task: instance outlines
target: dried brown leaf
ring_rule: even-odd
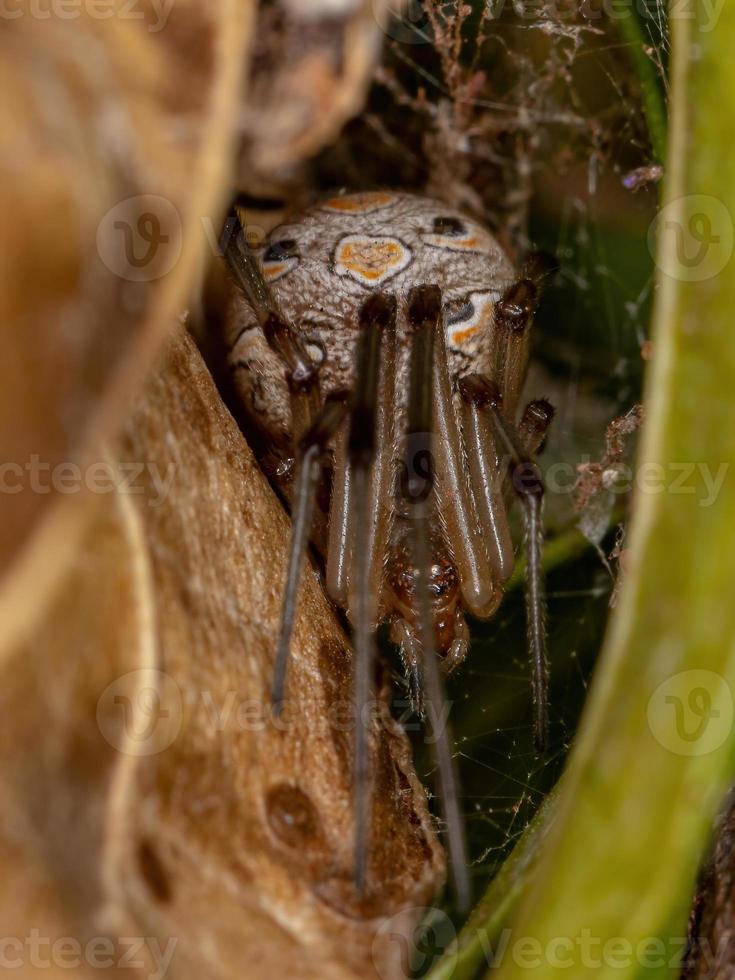
[[[218,394],[192,342],[184,334],[171,346],[165,366],[149,383],[146,398],[128,427],[127,460],[155,461],[171,482],[164,504],[143,508],[154,572],[162,668],[181,691],[182,715],[180,735],[154,765],[142,770],[141,830],[165,869],[167,902],[156,902],[150,888],[143,915],[155,913],[173,934],[183,926],[198,938],[188,950],[193,976],[204,968],[201,951],[220,943],[218,928],[229,951],[222,975],[248,970],[244,949],[257,950],[258,974],[315,977],[373,976],[373,955],[383,960],[383,976],[393,976],[400,950],[388,940],[372,949],[375,932],[386,918],[430,899],[444,866],[405,738],[380,704],[380,724],[375,726],[377,773],[370,884],[366,897],[357,894],[352,883],[351,711],[350,650],[313,570],[307,574],[296,629],[287,708],[280,724],[270,717],[269,694],[288,538],[287,518]],[[217,895],[225,902],[221,915],[202,915]]]

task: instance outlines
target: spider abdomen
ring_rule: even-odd
[[[280,310],[302,337],[310,357],[319,367],[321,393],[353,389],[358,380],[354,376],[354,359],[359,308],[369,294],[379,289],[397,297],[398,358],[406,358],[405,332],[406,298],[413,285],[430,282],[440,286],[451,380],[472,371],[493,371],[493,306],[514,279],[514,268],[494,237],[474,221],[436,201],[404,193],[372,192],[337,196],[320,203],[274,229],[267,245],[258,252],[259,266]],[[233,299],[228,339],[235,386],[258,427],[274,438],[292,430],[289,395],[283,364],[271,349],[248,302],[238,294]]]

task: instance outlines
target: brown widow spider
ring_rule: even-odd
[[[412,683],[415,699],[425,704],[434,727],[444,700],[440,663],[447,673],[464,659],[469,643],[464,611],[485,619],[495,613],[515,560],[507,512],[515,494],[523,506],[527,565],[526,607],[534,702],[534,734],[537,751],[543,751],[547,726],[547,682],[541,554],[543,486],[533,457],[542,443],[554,411],[545,400],[531,402],[515,422],[528,359],[530,326],[549,263],[539,257],[528,259],[519,276],[493,236],[475,222],[437,202],[404,193],[376,192],[333,196],[277,228],[261,251],[251,251],[234,208],[227,226],[225,254],[237,283],[226,325],[226,343],[236,391],[281,474],[293,467],[291,498],[293,527],[273,685],[274,709],[282,705],[300,575],[318,509],[317,494],[331,470],[331,494],[321,539],[328,595],[346,612],[353,628],[355,725],[353,781],[356,813],[355,882],[364,887],[371,794],[368,731],[364,709],[370,698],[377,624],[389,619]],[[434,731],[439,779],[455,885],[461,905],[469,903],[466,851],[447,726]]]

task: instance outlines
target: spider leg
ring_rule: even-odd
[[[528,328],[538,304],[538,289],[532,279],[524,278],[513,283],[496,304],[494,315],[497,344],[497,356],[493,378],[503,395],[502,410],[508,420],[514,418],[525,375],[525,368],[528,358],[531,332]]]
[[[507,419],[514,419],[525,376],[525,366],[528,360],[530,341],[530,323],[537,309],[543,289],[557,268],[555,260],[544,252],[529,253],[523,265],[520,278],[510,285],[495,306],[494,315],[496,328],[497,354],[493,378],[503,395],[502,409]]]
[[[317,419],[321,404],[317,368],[308,355],[299,335],[283,316],[250,248],[236,208],[232,206],[225,224],[227,232],[223,247],[225,257],[236,281],[252,307],[269,345],[281,358],[285,365],[290,393],[295,439],[299,439]]]
[[[475,615],[486,616],[496,607],[499,599],[499,592],[494,582],[488,553],[478,527],[473,500],[466,474],[461,432],[453,400],[444,330],[435,330],[433,366],[434,416],[437,437],[435,443],[437,491],[442,503],[442,512],[460,580],[462,595],[468,609]]]
[[[474,490],[480,519],[493,572],[499,582],[505,582],[513,570],[514,554],[507,511],[503,476],[492,423],[484,409],[489,404],[497,390],[494,384],[477,373],[460,379],[459,388],[462,399],[463,435],[467,449],[471,484]]]
[[[431,561],[430,536],[430,514],[436,486],[433,458],[433,444],[441,441],[447,430],[441,431],[439,440],[433,439],[434,389],[437,378],[436,361],[443,358],[443,327],[440,290],[435,285],[414,288],[409,295],[408,318],[411,342],[408,420],[405,467],[402,490],[404,501],[410,521],[410,540],[416,577],[415,593],[417,632],[421,650],[421,673],[435,749],[442,803],[447,827],[448,847],[458,903],[463,909],[469,905],[470,892],[463,824],[459,807],[456,777],[451,750],[451,736],[448,724],[441,725],[439,721],[445,700],[437,653],[435,649],[429,585],[429,572]]]
[[[525,580],[526,613],[529,653],[532,666],[532,681],[534,700],[534,739],[537,752],[541,754],[545,751],[548,727],[548,671],[546,651],[546,604],[542,560],[544,530],[542,517],[544,489],[540,470],[527,451],[528,440],[540,429],[541,413],[525,411],[526,439],[501,410],[501,396],[494,384],[484,378],[486,400],[484,404],[488,409],[498,441],[509,458],[512,475],[512,483],[523,509],[524,525],[524,542],[527,565]],[[544,416],[551,421],[550,406],[545,401],[531,404],[545,407]]]
[[[534,458],[543,445],[547,433],[554,416],[554,407],[545,399],[539,399],[530,402],[526,407],[517,428],[518,441],[526,456]],[[513,470],[509,467],[505,467],[502,485],[503,498],[507,509],[515,494],[513,482]]]
[[[394,474],[394,429],[396,394],[396,377],[397,343],[395,322],[396,308],[394,302],[390,307],[387,328],[384,332],[380,368],[376,421],[376,445],[370,480],[370,538],[368,554],[370,559],[370,586],[377,600],[377,619],[381,616],[380,603],[385,562],[393,504]]]
[[[554,415],[554,407],[545,399],[537,399],[529,403],[526,407],[518,425],[518,433],[526,454],[530,456],[535,456],[542,446]]]
[[[382,575],[391,511],[391,498],[396,355],[395,314],[391,306],[388,329],[384,331],[380,361],[376,415],[376,442],[370,477],[370,501],[369,505],[371,538],[369,545],[371,560],[371,580],[375,595],[380,596]],[[348,464],[348,434],[346,430],[338,435],[335,448],[334,477],[330,507],[326,573],[327,592],[337,605],[347,607],[351,577],[352,551],[351,546],[353,509],[350,503],[352,491],[351,468]],[[361,313],[361,326],[364,318],[373,314],[367,305]]]
[[[350,471],[348,517],[353,558],[349,568],[349,609],[353,627],[355,739],[354,743],[355,883],[359,891],[364,888],[368,855],[368,832],[371,821],[371,771],[369,754],[369,720],[366,716],[375,659],[375,626],[378,608],[375,567],[382,562],[382,553],[376,554],[376,518],[382,502],[375,499],[384,478],[373,479],[384,417],[388,412],[387,406],[378,404],[394,393],[380,388],[381,372],[385,381],[387,362],[392,362],[395,332],[396,298],[377,292],[363,304],[359,316],[360,328],[355,375],[359,382],[353,398],[347,444],[347,461]],[[384,346],[389,353],[380,358]],[[379,466],[389,466],[384,459]]]
[[[423,694],[421,684],[420,661],[420,648],[413,631],[403,618],[396,618],[391,625],[390,640],[399,647],[402,662],[408,686],[409,705],[412,711],[422,719],[424,718]]]
[[[351,476],[347,458],[347,448],[348,432],[344,427],[338,434],[335,441],[333,479],[328,524],[328,537],[326,567],[326,589],[333,602],[341,608],[347,608],[351,538],[351,505]]]
[[[286,676],[301,574],[308,545],[318,484],[322,475],[324,450],[347,413],[343,397],[336,396],[327,399],[323,408],[310,428],[302,437],[298,446],[292,517],[292,529],[285,590],[281,613],[281,619],[272,686],[272,699],[275,715],[279,715],[283,705]]]

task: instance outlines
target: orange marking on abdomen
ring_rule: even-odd
[[[454,251],[465,251],[480,252],[487,249],[490,243],[490,239],[479,235],[474,235],[463,238],[458,238],[453,236],[436,234],[428,234],[423,236],[423,241],[427,244],[433,247],[446,249]]]
[[[490,329],[493,313],[494,302],[499,298],[499,294],[492,292],[478,292],[470,294],[469,300],[472,308],[471,314],[461,320],[446,324],[448,345],[457,347],[474,336],[479,332]]]
[[[321,207],[334,212],[350,214],[366,213],[377,210],[395,202],[395,195],[385,192],[363,192],[365,193],[351,194],[337,197],[327,200]]]
[[[376,285],[395,275],[407,267],[411,260],[411,252],[397,239],[385,237],[366,238],[361,236],[345,236],[335,248],[335,271],[342,276],[348,275],[364,285]]]
[[[463,343],[477,333],[480,328],[479,324],[467,328],[449,335],[451,344],[458,345]]]
[[[264,277],[268,283],[279,279],[283,276],[298,264],[298,259],[295,257],[279,262],[262,262],[261,265]]]

